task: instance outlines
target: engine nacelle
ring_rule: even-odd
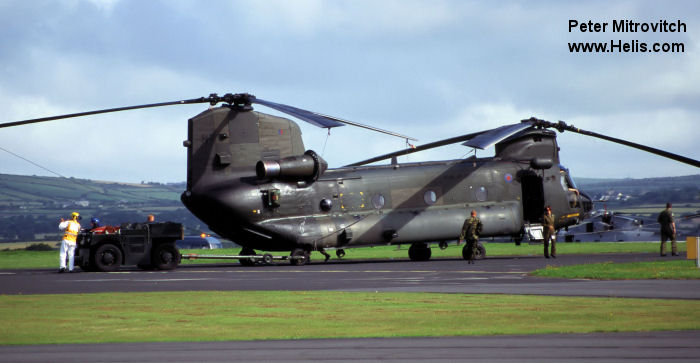
[[[259,179],[284,179],[302,181],[314,181],[318,179],[328,167],[328,163],[312,150],[308,150],[302,155],[287,157],[277,160],[262,160],[257,162],[256,167],[256,174]]]

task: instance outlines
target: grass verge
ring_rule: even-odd
[[[58,295],[0,296],[0,344],[47,344],[125,342],[192,341],[374,337],[443,336],[639,331],[700,329],[700,301],[686,300],[624,299],[605,298],[417,293],[305,292],[272,291],[233,291],[229,292],[182,292],[114,293]]]
[[[670,260],[668,261],[638,262],[634,263],[615,263],[611,262],[566,266],[548,266],[545,268],[534,271],[530,274],[534,276],[573,279],[601,279],[605,280],[624,279],[700,279],[700,269],[696,267],[694,260]]]
[[[658,253],[659,244],[646,242],[591,242],[589,243],[557,243],[557,251],[559,255],[572,254],[630,253]],[[58,268],[58,251],[39,251],[9,250],[0,252],[0,269],[45,268]],[[383,246],[346,249],[346,255],[343,259],[408,259],[408,245],[399,247],[395,246]],[[525,244],[518,246],[511,243],[490,243],[486,242],[487,256],[525,256],[530,255],[537,256],[542,254],[543,246]],[[461,258],[462,246],[450,245],[447,249],[441,250],[434,245],[432,249],[432,258]],[[237,255],[241,249],[219,249],[217,250],[181,250],[182,253],[212,254],[219,255]],[[183,259],[182,264],[225,263],[237,263],[237,260],[189,260]],[[323,257],[319,252],[312,252],[312,261],[323,261]],[[679,242],[678,247],[679,252],[685,253],[687,244]],[[287,255],[288,253],[274,251],[273,255]],[[329,250],[332,260],[336,259],[334,251]]]

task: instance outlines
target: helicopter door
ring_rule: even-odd
[[[531,223],[536,223],[541,222],[541,218],[543,214],[544,206],[544,198],[542,178],[534,174],[527,174],[522,176],[521,180],[522,190],[523,215],[525,220]]]

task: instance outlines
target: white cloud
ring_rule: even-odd
[[[280,31],[279,26],[283,27],[285,31],[298,35],[321,35],[326,31],[341,32],[358,32],[368,34],[401,32],[411,34],[421,33],[427,30],[443,27],[458,20],[455,4],[444,1],[435,1],[429,2],[414,0],[399,1],[395,0],[373,1],[339,1],[305,0],[294,1],[274,0],[272,1],[256,1],[248,2],[244,5],[249,14],[268,30]]]
[[[49,2],[41,6],[34,2],[7,2],[0,4],[0,18],[6,30],[0,34],[0,119],[6,121],[97,109],[205,96],[212,92],[249,92],[265,98],[419,137],[419,144],[511,123],[533,116],[555,121],[561,119],[585,128],[699,158],[692,146],[697,138],[698,100],[700,95],[698,5],[683,1],[660,5],[654,2],[595,2],[591,3],[436,1],[215,1],[204,4],[192,1],[132,2]],[[181,146],[187,119],[207,106],[182,106],[66,121],[51,125],[0,130],[0,146],[41,161],[65,174],[136,181],[162,178],[184,180],[184,150]],[[687,44],[685,54],[574,55],[566,52],[566,42],[576,38],[566,32],[569,17],[608,21],[614,16],[653,20],[663,17],[679,17],[688,24],[689,33],[677,35]],[[566,163],[587,176],[615,176],[616,170],[631,176],[648,176],[655,167],[668,175],[687,174],[688,169],[655,157],[642,156],[565,133],[560,138]],[[324,156],[334,167],[405,147],[403,140],[345,127],[333,131]],[[62,162],[65,149],[59,141],[77,134],[85,137],[77,169]],[[467,153],[460,145],[409,156],[410,161],[457,158]],[[322,149],[326,130],[303,129],[307,148]],[[612,167],[588,159],[605,160],[611,153],[631,168]],[[14,158],[4,155],[2,172],[23,170]],[[116,166],[105,171],[92,167],[106,160]],[[100,132],[113,136],[98,142]]]

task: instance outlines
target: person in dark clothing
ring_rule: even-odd
[[[465,220],[461,232],[459,240],[460,242],[466,239],[466,251],[468,251],[468,256],[467,260],[469,264],[473,264],[476,253],[476,249],[478,242],[479,235],[482,229],[482,225],[481,221],[477,217],[477,213],[474,209],[471,212],[471,217]]]
[[[555,217],[553,213],[552,215],[551,207],[547,206],[545,209],[545,213],[543,217],[543,222],[544,248],[544,254],[545,258],[556,258],[556,245],[555,222]],[[549,248],[551,242],[551,253],[550,255]]]
[[[659,214],[657,221],[660,225],[661,239],[660,252],[660,256],[666,256],[666,252],[665,245],[667,240],[671,239],[671,247],[673,256],[677,256],[676,229],[673,214],[671,210],[672,206],[670,202],[666,204],[666,209]]]

